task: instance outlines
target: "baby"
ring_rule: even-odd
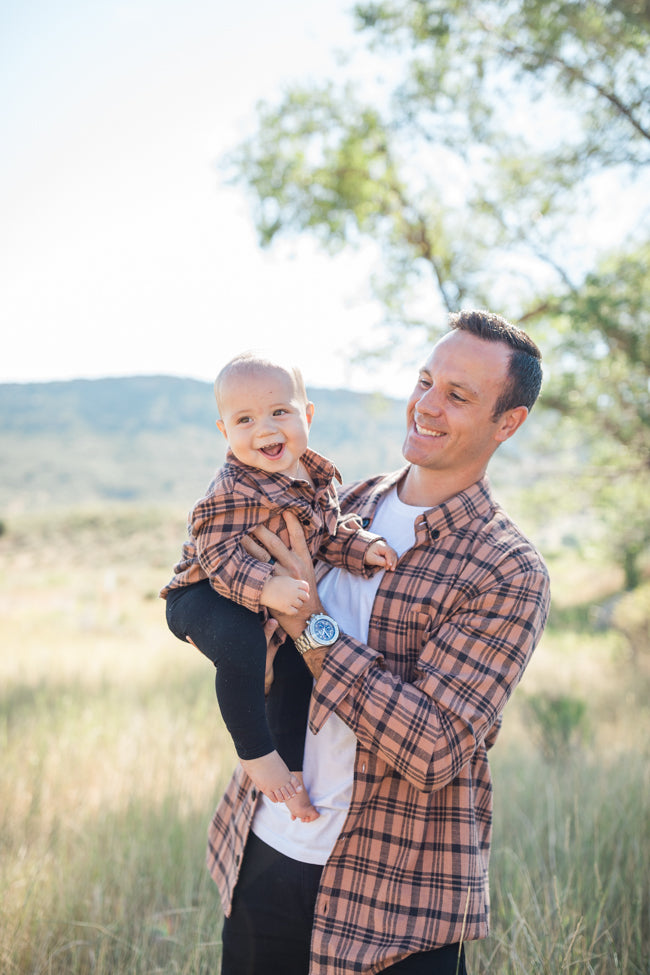
[[[308,448],[308,435],[314,412],[299,369],[253,353],[243,353],[226,364],[215,381],[215,394],[220,417],[216,424],[230,445],[224,465],[218,470],[207,491],[190,512],[187,541],[170,583],[162,590],[169,627],[178,638],[195,644],[216,666],[216,691],[221,712],[242,764],[255,786],[273,801],[285,801],[292,817],[308,823],[319,816],[302,785],[302,754],[312,680],[290,640],[282,648],[283,672],[291,687],[272,729],[266,714],[267,642],[264,625],[269,610],[294,615],[310,594],[306,581],[273,574],[273,564],[250,557],[240,541],[262,523],[288,542],[283,512],[293,512],[302,524],[312,557],[368,576],[379,568],[394,570],[398,557],[383,539],[364,530],[355,516],[341,517],[333,481],[341,478],[331,462]],[[276,636],[275,647],[285,638]]]

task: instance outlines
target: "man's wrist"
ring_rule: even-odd
[[[293,638],[297,649],[301,655],[311,650],[319,650],[326,649],[336,642],[340,634],[337,622],[331,617],[323,613],[315,613],[310,616],[303,631],[297,636]]]
[[[284,631],[294,642],[301,634],[304,630],[307,621],[294,615],[292,616],[282,616],[280,623]]]

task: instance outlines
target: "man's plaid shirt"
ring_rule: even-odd
[[[324,870],[315,910],[310,975],[371,975],[412,953],[487,935],[489,918],[488,864],[492,822],[492,794],[487,752],[496,739],[504,706],[520,679],[543,630],[549,606],[549,578],[541,557],[494,500],[486,479],[415,519],[416,545],[402,556],[395,572],[385,572],[373,606],[367,646],[343,634],[329,651],[312,697],[310,728],[316,734],[334,710],[358,737],[353,793],[347,820]],[[228,914],[257,795],[240,766],[217,809],[209,831],[208,866],[220,892],[224,911]],[[342,512],[358,514],[367,528],[380,498],[402,478],[404,471],[351,486],[340,495]]]

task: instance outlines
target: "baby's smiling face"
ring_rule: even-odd
[[[300,458],[306,449],[314,408],[299,391],[291,374],[280,368],[266,368],[253,367],[225,377],[220,392],[220,405],[221,417],[216,423],[227,440],[232,451],[240,462],[268,473],[280,473],[292,477],[297,477]]]

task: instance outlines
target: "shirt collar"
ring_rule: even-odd
[[[426,521],[430,534],[438,533],[435,537],[464,528],[477,520],[487,520],[494,508],[495,504],[487,476],[484,475],[480,480],[446,501],[426,511],[423,516]]]
[[[319,482],[327,482],[328,484],[334,479],[342,483],[341,474],[334,464],[328,459],[307,447],[301,458],[301,461],[307,469],[315,484]]]
[[[307,447],[300,460],[307,470],[317,489],[330,484],[335,478],[340,484],[342,480],[340,472],[330,460]],[[269,473],[242,463],[237,458],[228,446],[225,463],[242,471],[253,473],[257,482],[273,493],[277,490],[285,490],[288,482],[292,484],[297,483],[300,479],[290,478],[282,474]]]
[[[463,528],[476,520],[487,520],[496,505],[486,474],[481,479],[444,502],[425,511],[416,518],[416,534],[426,527],[430,536],[435,540],[446,534]],[[409,469],[408,466],[389,475],[382,480],[380,494],[381,496],[394,487],[398,487]]]

